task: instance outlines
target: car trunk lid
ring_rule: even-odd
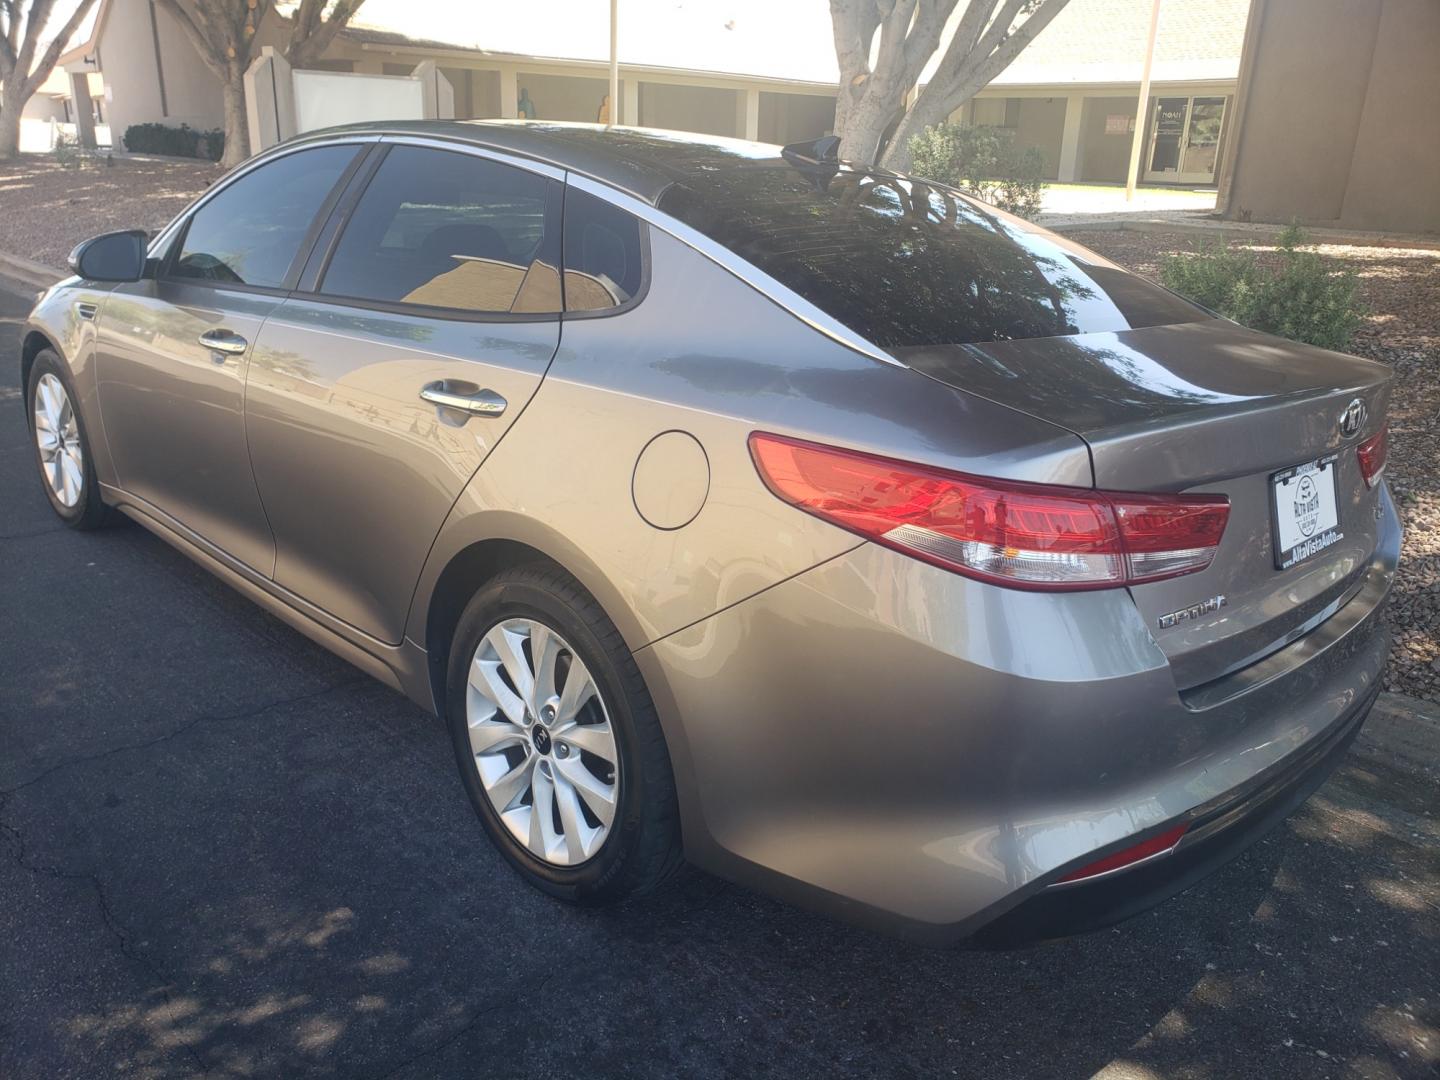
[[[1369,560],[1377,538],[1378,493],[1362,477],[1354,447],[1380,430],[1386,410],[1390,372],[1380,364],[1252,332],[1221,318],[1123,331],[957,346],[929,346],[894,350],[898,359],[931,378],[1070,429],[1088,443],[1097,488],[1141,492],[1220,492],[1231,500],[1231,516],[1217,556],[1205,571],[1130,588],[1132,595],[1171,664],[1180,689],[1195,687],[1253,662],[1304,632],[1337,606]],[[1288,500],[1284,515],[1302,509],[1283,531],[1294,542],[1296,523],[1314,528],[1313,552],[1281,568],[1275,499]],[[1333,465],[1312,474],[1301,496],[1301,473],[1272,495],[1276,474],[1333,456]],[[1337,523],[1332,531],[1313,503],[1333,477]],[[1357,400],[1365,417],[1354,431],[1343,430],[1342,416]]]

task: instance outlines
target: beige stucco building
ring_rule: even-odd
[[[608,5],[598,0],[536,0],[508,7],[425,0],[369,0],[316,66],[325,70],[383,75],[407,74],[423,61],[435,62],[454,88],[455,114],[462,118],[532,116],[542,119],[595,121],[605,114],[620,122],[782,142],[815,137],[831,130],[838,77],[826,0],[726,0],[680,5],[649,0],[621,0],[620,100],[608,110]],[[1073,0],[1013,64],[955,118],[1011,128],[1020,144],[1040,149],[1052,180],[1123,182],[1135,118],[1150,0]],[[1226,146],[1249,0],[1163,0],[1151,94],[1145,117],[1143,181],[1203,185],[1215,182]],[[62,57],[66,73],[99,78],[100,105],[118,142],[131,124],[147,122],[217,128],[222,117],[219,87],[166,11],[151,0],[102,0],[81,42]],[[277,26],[265,25],[260,40],[278,41]]]
[[[1245,220],[1302,222],[1366,230],[1440,232],[1440,0],[1257,0],[1246,42],[1232,167],[1219,196],[1228,217]]]

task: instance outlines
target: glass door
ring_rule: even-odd
[[[1189,97],[1185,95],[1156,98],[1150,125],[1150,138],[1145,173],[1145,180],[1175,183],[1209,184],[1214,182],[1226,102],[1224,96]]]

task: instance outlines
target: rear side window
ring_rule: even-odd
[[[371,180],[345,227],[319,288],[322,294],[386,303],[409,304],[482,314],[559,313],[561,306],[556,230],[550,223],[558,208],[558,185],[536,174],[468,154],[400,145],[391,150]]]
[[[567,312],[590,312],[612,310],[625,306],[640,293],[644,278],[644,251],[640,223],[633,215],[583,191],[567,187],[564,211],[564,272],[565,306]]]
[[[665,190],[658,207],[725,246],[867,339],[885,348],[973,343],[1118,330],[1209,318],[1205,312],[1165,290],[1069,246],[1025,222],[937,186],[883,174],[820,166],[767,166],[700,172]]]
[[[287,274],[325,200],[357,153],[356,146],[333,146],[295,152],[259,167],[230,184],[203,205],[190,220],[179,253],[169,271],[170,277],[277,288],[284,286]]]

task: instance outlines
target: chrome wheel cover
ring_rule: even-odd
[[[35,438],[39,451],[42,470],[53,495],[61,505],[71,508],[78,504],[83,494],[84,464],[77,419],[63,384],[53,374],[45,373],[36,386],[33,408]]]
[[[511,835],[535,857],[554,866],[576,866],[594,857],[609,834],[616,815],[621,778],[617,746],[606,707],[586,667],[565,639],[542,622],[514,617],[497,624],[485,634],[470,663],[467,684],[466,715],[472,759],[487,799]]]

